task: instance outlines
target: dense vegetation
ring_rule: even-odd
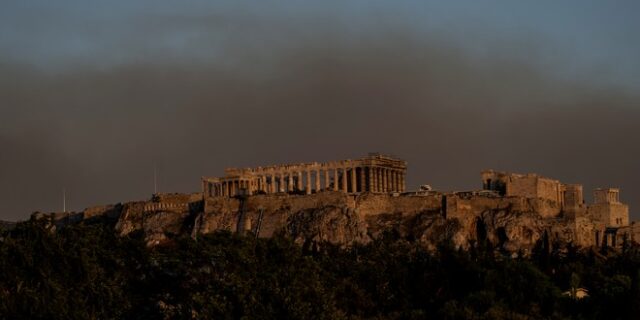
[[[0,318],[60,319],[123,318],[127,319],[190,318],[228,319],[245,318],[298,319],[358,319],[362,318],[395,319],[523,319],[536,318],[617,319],[636,318],[640,313],[640,250],[629,246],[620,254],[570,250],[562,253],[542,242],[532,258],[508,258],[493,254],[489,244],[482,244],[468,252],[458,251],[445,243],[433,254],[416,245],[390,235],[372,244],[343,249],[328,245],[297,245],[282,237],[260,240],[223,233],[203,236],[196,239],[182,238],[166,245],[147,250],[140,236],[120,238],[105,224],[76,225],[53,233],[34,221],[20,224],[0,236]],[[575,300],[562,294],[572,287],[588,288],[590,296],[582,300]]]

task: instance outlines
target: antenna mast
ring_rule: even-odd
[[[63,188],[63,213],[66,213],[66,188]]]
[[[154,194],[157,194],[158,193],[157,188],[157,167],[158,166],[154,165]]]

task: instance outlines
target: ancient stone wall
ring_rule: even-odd
[[[203,193],[193,193],[189,194],[177,193],[159,193],[152,196],[152,201],[160,203],[187,203],[201,201]]]
[[[545,178],[538,178],[537,193],[537,197],[540,198],[545,199],[556,202],[562,207],[564,203],[564,189],[562,185],[559,181]]]
[[[588,212],[589,216],[593,218],[594,221],[602,223],[610,227],[616,227],[627,226],[629,223],[629,209],[627,205],[620,203],[597,203],[588,206]]]
[[[584,206],[583,186],[578,184],[566,184],[565,186],[564,197],[565,209],[575,209]]]
[[[538,196],[538,178],[535,176],[525,176],[521,177],[512,177],[509,182],[508,180],[506,196],[518,197],[535,198],[539,197]]]
[[[512,197],[539,198],[557,202],[563,207],[564,202],[564,193],[565,189],[563,184],[556,180],[543,177],[533,174],[517,174],[502,172],[496,172],[492,170],[482,171],[483,189],[497,191],[506,196]]]

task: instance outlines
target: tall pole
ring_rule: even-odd
[[[157,192],[157,167],[158,166],[154,165],[154,194],[157,194],[158,190]]]
[[[63,188],[63,213],[66,213],[66,188]]]

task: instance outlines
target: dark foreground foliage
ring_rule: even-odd
[[[541,248],[531,259],[495,257],[491,250],[480,247],[469,252],[457,251],[444,243],[436,253],[429,253],[416,244],[396,239],[386,238],[364,246],[342,249],[328,245],[300,247],[283,237],[261,240],[221,233],[201,237],[177,239],[169,245],[148,249],[139,237],[117,237],[111,228],[103,224],[77,225],[52,233],[36,222],[26,222],[0,235],[0,317],[6,319],[194,319],[362,319],[636,319],[640,314],[640,254],[637,249],[627,248],[620,254],[570,251],[564,254]],[[561,293],[573,287],[587,287],[590,297],[577,302]]]

